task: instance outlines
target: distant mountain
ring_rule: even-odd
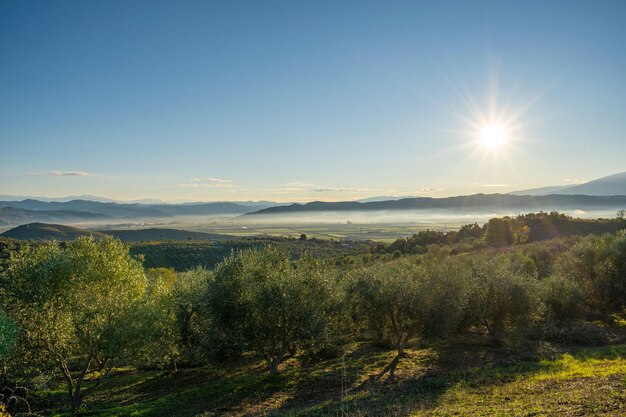
[[[64,202],[51,201],[47,202],[30,199],[19,201],[0,201],[0,207],[9,207],[29,210],[46,211],[71,210],[93,213],[113,218],[138,218],[195,215],[216,215],[241,214],[272,206],[270,204],[260,204],[248,205],[226,202],[187,204],[168,204],[106,203],[84,200],[75,200]]]
[[[598,179],[582,184],[569,187],[565,190],[561,191],[561,193],[568,194],[591,195],[595,196],[608,195],[626,195],[626,172],[616,174]]]
[[[356,201],[361,203],[374,202],[384,201],[397,200],[408,198],[416,198],[413,196],[398,196],[400,197],[394,196],[372,196],[374,197],[370,197],[357,200]]]
[[[10,207],[0,207],[0,225],[16,225],[34,222],[72,222],[98,220],[107,218],[107,216],[101,214],[82,211],[68,210],[50,210],[44,211]]]
[[[547,210],[609,208],[626,208],[626,196],[595,196],[573,195],[521,196],[506,194],[475,194],[475,195],[439,198],[422,197],[388,201],[362,203],[353,201],[343,202],[314,202],[303,204],[296,203],[286,206],[271,207],[246,214],[251,215],[330,211],[393,210],[449,209],[482,210],[489,211],[499,209],[504,209],[520,211],[529,210]]]
[[[561,191],[565,190],[572,186],[549,186],[537,188],[514,191],[507,194],[514,195],[524,195],[541,196],[553,194],[561,194]]]
[[[153,204],[151,205],[158,204],[167,204],[167,203],[161,200],[157,199],[138,199],[140,200],[136,200],[124,201],[125,202],[119,201],[112,201],[110,202],[124,203],[135,204],[133,203],[142,204]]]
[[[165,240],[181,241],[196,240],[232,240],[237,238],[233,236],[173,229],[160,229],[154,228],[130,230],[116,230],[94,231],[56,224],[35,223],[31,223],[16,227],[0,234],[3,237],[24,240],[73,240],[80,236],[92,235],[98,237],[102,237],[106,235],[113,236],[125,242],[131,242]]]
[[[74,200],[83,200],[99,202],[105,203],[114,202],[119,202],[119,201],[107,198],[90,195],[71,196],[61,197],[46,197],[26,196],[12,195],[0,194],[0,201],[13,201],[32,200],[36,200],[44,202],[66,202]]]
[[[626,195],[626,172],[620,173],[604,177],[581,184],[576,185],[558,186],[553,186],[515,191],[508,194],[516,195],[525,195],[540,196],[552,194],[575,195],[603,196]]]
[[[31,223],[16,227],[0,234],[3,237],[24,240],[72,240],[82,236],[90,235],[99,236],[103,236],[103,235],[85,230],[63,225],[39,223]]]

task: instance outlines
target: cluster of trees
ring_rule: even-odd
[[[0,368],[5,378],[26,379],[39,374],[65,380],[69,406],[78,410],[87,392],[105,381],[113,366],[161,367],[175,372],[177,364],[192,365],[221,362],[252,352],[264,361],[270,374],[277,374],[285,358],[304,353],[313,358],[349,340],[368,338],[389,343],[398,353],[387,369],[391,378],[408,345],[420,340],[444,339],[470,332],[485,333],[496,340],[511,331],[523,331],[542,323],[567,323],[581,319],[609,320],[626,306],[626,233],[590,236],[559,247],[533,248],[530,252],[512,251],[451,255],[440,252],[363,265],[338,267],[333,263],[304,255],[295,261],[287,250],[269,246],[234,252],[213,270],[199,268],[180,273],[165,268],[144,270],[140,260],[130,255],[128,247],[113,238],[96,239],[83,237],[66,244],[49,243],[35,247],[25,247],[11,257],[6,273],[0,277]],[[92,382],[84,389],[87,375]],[[472,225],[465,231],[475,233]]]
[[[430,245],[449,245],[454,247],[456,251],[465,251],[475,249],[480,249],[486,246],[497,247],[534,242],[569,236],[582,236],[592,234],[615,233],[620,230],[626,229],[626,221],[621,209],[615,219],[600,219],[590,220],[574,218],[555,211],[547,213],[543,212],[526,214],[513,217],[508,216],[490,219],[486,224],[481,227],[476,223],[462,226],[458,231],[445,232],[430,230],[421,231],[410,237],[398,239],[388,246],[381,245],[376,248],[379,252],[418,254],[427,252]]]
[[[249,237],[234,240],[216,241],[174,241],[140,242],[131,244],[130,251],[132,255],[141,255],[144,260],[144,267],[149,268],[172,268],[180,272],[199,266],[212,269],[234,251],[241,251],[247,249],[261,248],[268,245],[274,245],[287,247],[292,255],[298,257],[305,253],[313,253],[320,257],[333,257],[341,255],[353,255],[368,252],[373,243],[365,241],[347,243],[339,240],[327,240],[312,238],[306,240],[306,235],[302,235],[299,239],[269,236]]]

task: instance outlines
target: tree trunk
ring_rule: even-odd
[[[265,353],[265,358],[267,365],[269,371],[271,375],[278,375],[279,373],[279,366],[281,362],[282,356],[283,355],[279,355],[274,358],[268,353]]]
[[[275,361],[273,361],[270,367],[270,374],[273,375],[278,375],[279,373],[279,363],[276,359]]]
[[[78,396],[76,396],[72,395],[70,399],[71,410],[75,412],[76,411],[79,409],[82,404],[82,399],[80,395]]]
[[[85,363],[81,372],[78,376],[75,385],[70,371],[66,363],[62,361],[61,364],[62,371],[67,384],[68,393],[68,397],[70,404],[71,410],[75,412],[79,409],[82,404],[82,396],[81,387],[85,377],[89,369],[92,359],[92,355],[89,355],[87,358]]]
[[[177,371],[177,364],[175,359],[171,359],[168,365],[168,371],[171,373],[176,373]]]

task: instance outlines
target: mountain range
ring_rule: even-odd
[[[626,171],[577,185],[544,187],[518,191],[507,194],[479,194],[442,198],[420,197],[372,197],[356,201],[295,203],[277,203],[269,201],[256,201],[230,202],[226,201],[171,204],[151,200],[143,203],[124,203],[93,196],[75,199],[71,197],[54,199],[29,198],[21,200],[0,201],[0,226],[9,226],[37,222],[67,223],[97,221],[109,219],[148,219],[181,216],[230,216],[332,211],[391,210],[451,209],[493,210],[502,209],[521,211],[527,210],[608,209],[617,209],[626,208]]]
[[[260,203],[244,204],[228,202],[197,203],[183,204],[152,204],[103,202],[84,200],[58,201],[43,201],[30,199],[19,201],[0,201],[0,225],[14,225],[40,221],[49,222],[76,222],[90,220],[121,219],[160,218],[178,216],[219,215],[234,215],[247,213],[268,207],[276,203]]]
[[[626,207],[626,195],[616,196],[556,195],[539,196],[499,194],[475,194],[475,195],[440,198],[422,197],[397,200],[361,203],[357,202],[322,202],[318,201],[304,204],[295,203],[287,206],[279,206],[262,209],[246,215],[260,215],[305,212],[338,211],[412,210],[441,209],[474,210],[487,210],[504,209],[520,211],[531,210],[537,210],[594,209],[609,209]]]

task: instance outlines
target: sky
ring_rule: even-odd
[[[156,199],[167,201],[271,200],[276,201],[351,200],[372,196],[441,196],[512,191],[534,187],[571,184],[626,170],[626,1],[328,1],[296,0],[274,1],[37,1],[1,0],[0,11],[0,194],[56,197],[87,194],[123,200]],[[490,147],[481,139],[490,125],[505,131],[501,146]]]

